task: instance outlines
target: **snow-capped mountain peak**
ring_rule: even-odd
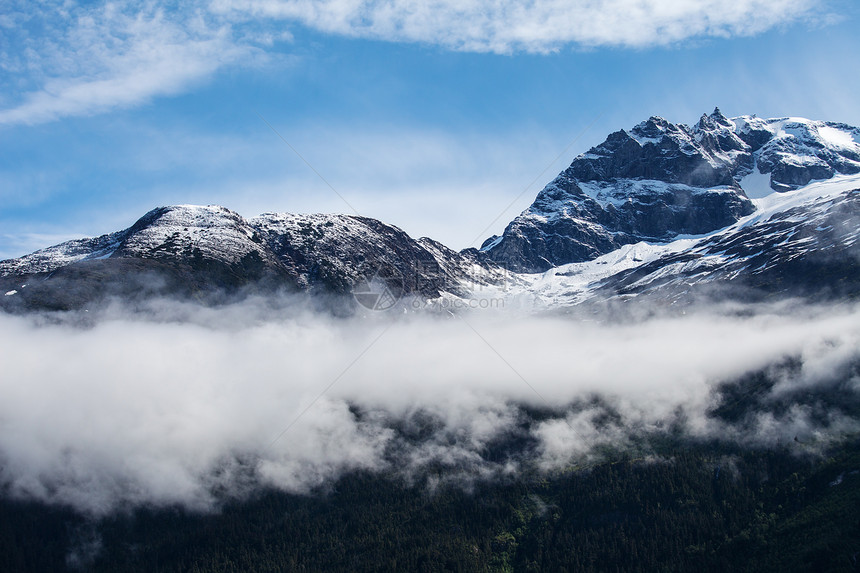
[[[794,118],[762,119],[750,115],[729,119],[716,109],[710,115],[704,114],[694,127],[673,123],[656,115],[630,129],[611,133],[604,142],[574,159],[570,166],[540,192],[532,205],[510,223],[502,236],[486,242],[482,249],[489,259],[509,265],[514,270],[536,272],[567,263],[591,260],[627,244],[639,242],[668,242],[681,235],[698,235],[726,227],[754,211],[750,198],[761,198],[775,191],[787,191],[840,174],[860,173],[860,129],[842,124]]]

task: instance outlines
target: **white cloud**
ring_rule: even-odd
[[[587,46],[643,47],[669,44],[697,36],[720,36],[751,35],[809,15],[821,3],[816,0],[738,0],[734,2],[719,0],[549,0],[436,0],[425,2],[408,0],[213,0],[212,7],[214,11],[299,22],[310,27],[330,33],[395,41],[422,42],[465,51],[508,53],[514,51],[549,52],[571,43]]]
[[[148,101],[154,97],[177,93],[206,78],[223,65],[249,55],[251,49],[234,43],[229,27],[212,25],[198,14],[167,12],[154,3],[110,2],[95,8],[47,6],[45,11],[18,17],[22,24],[42,31],[34,38],[26,38],[26,46],[21,46],[15,59],[5,53],[6,68],[24,75],[28,83],[37,86],[0,111],[0,124],[36,124],[67,116],[89,115],[116,108],[132,107]]]
[[[246,62],[273,49],[274,43],[293,39],[285,25],[296,24],[332,34],[399,42],[420,42],[456,50],[499,53],[524,52],[546,53],[571,44],[588,47],[613,46],[637,48],[670,44],[694,37],[752,35],[798,19],[815,18],[825,22],[820,0],[740,0],[729,3],[719,0],[538,0],[527,2],[512,0],[435,0],[427,3],[410,0],[220,0],[191,2],[182,6],[155,1],[115,0],[89,7],[58,0],[48,0],[37,6],[18,0],[0,21],[5,37],[0,39],[0,69],[8,74],[0,100],[0,124],[36,124],[67,116],[88,115],[142,104],[155,97],[179,93],[231,63]]]
[[[539,393],[540,397],[459,319],[377,317],[338,321],[256,301],[211,310],[159,300],[143,316],[112,310],[86,328],[5,315],[0,317],[0,489],[18,496],[68,504],[99,514],[123,505],[178,503],[198,510],[212,507],[214,489],[221,487],[238,495],[262,484],[302,492],[353,469],[395,471],[409,479],[421,479],[427,466],[446,468],[448,478],[486,478],[530,463],[545,470],[563,467],[602,444],[622,447],[634,432],[654,432],[682,408],[689,433],[771,445],[799,434],[821,440],[858,428],[858,420],[833,415],[830,429],[802,402],[786,410],[761,413],[751,426],[728,427],[707,415],[716,384],[792,356],[802,356],[810,366],[798,378],[804,394],[832,380],[832,372],[859,359],[860,313],[856,307],[781,315],[784,309],[745,309],[741,318],[707,313],[621,325],[515,316],[471,316],[467,319]],[[490,461],[485,454],[495,439],[519,432],[536,443],[510,460]],[[522,404],[546,408],[545,398],[556,412],[524,430]],[[347,368],[386,325],[390,327],[354,366]],[[337,383],[316,402],[319,393],[336,379]]]

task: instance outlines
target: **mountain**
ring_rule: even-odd
[[[531,306],[537,308],[568,308],[580,304],[644,298],[664,304],[695,301],[700,297],[761,300],[765,298],[802,296],[816,300],[860,298],[860,175],[834,177],[791,192],[777,193],[753,201],[755,211],[727,228],[697,237],[688,237],[662,244],[642,242],[627,245],[589,261],[558,266],[545,272],[519,276],[523,279],[504,292],[499,291],[488,296],[504,297],[511,306]]]
[[[765,120],[750,116],[728,119],[717,109],[710,115],[704,115],[693,128],[654,116],[630,129],[611,133],[604,142],[578,157],[539,193],[533,204],[509,224],[501,237],[490,237],[480,250],[486,258],[519,272],[542,272],[560,265],[591,260],[628,244],[668,242],[683,235],[701,235],[732,225],[755,210],[751,199],[776,191],[787,191],[840,174],[860,173],[860,130],[843,124],[794,118]]]
[[[428,238],[413,239],[400,229],[371,218],[348,215],[305,215],[268,213],[248,220],[224,207],[181,205],[153,209],[129,228],[92,239],[74,240],[18,258],[0,262],[0,286],[7,294],[0,302],[7,308],[73,309],[109,296],[132,297],[159,295],[184,296],[208,301],[244,289],[268,292],[276,290],[340,295],[349,293],[356,283],[376,275],[397,284],[398,294],[412,294],[425,298],[437,298],[444,292],[454,296],[465,296],[469,285],[497,282],[503,278],[501,270],[477,260],[476,252],[458,253]]]
[[[248,220],[225,207],[180,205],[153,209],[127,229],[91,239],[74,240],[0,263],[0,307],[10,310],[82,308],[112,296],[127,299],[168,295],[213,302],[242,293],[301,292],[377,308],[382,296],[393,305],[401,296],[441,305],[489,297],[544,308],[645,296],[673,302],[730,287],[731,297],[793,296],[851,298],[860,297],[860,129],[843,124],[794,118],[768,119],[745,116],[729,119],[716,110],[692,127],[653,117],[628,130],[611,133],[604,142],[578,157],[540,192],[531,206],[508,225],[501,237],[490,237],[481,248],[456,252],[429,238],[414,239],[397,227],[364,216],[267,213]]]

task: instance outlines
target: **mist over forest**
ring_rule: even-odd
[[[697,444],[719,442],[760,450],[791,444],[799,456],[814,456],[858,429],[860,410],[860,309],[854,304],[816,306],[790,301],[768,305],[700,305],[675,314],[656,313],[647,318],[529,316],[515,311],[400,315],[380,312],[345,318],[303,310],[294,301],[251,298],[216,308],[160,299],[132,309],[117,303],[93,312],[0,316],[0,348],[4,370],[0,390],[0,488],[13,499],[44,501],[96,516],[143,507],[181,507],[197,512],[215,512],[222,503],[271,489],[304,494],[357,470],[390,476],[428,492],[442,486],[468,490],[478,483],[536,474],[549,476],[611,458],[613,451],[659,457],[658,443],[668,438]]]

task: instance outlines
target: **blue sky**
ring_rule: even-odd
[[[414,236],[430,236],[460,250],[500,231],[577,154],[602,141],[609,132],[631,126],[653,114],[689,124],[718,105],[726,115],[801,116],[860,125],[859,7],[852,0],[609,0],[603,1],[515,0],[283,0],[113,1],[13,1],[0,8],[0,260],[76,237],[97,235],[127,227],[152,207],[180,203],[221,204],[248,216],[268,211],[358,212],[399,226]],[[328,182],[322,180],[280,138],[292,145]]]

